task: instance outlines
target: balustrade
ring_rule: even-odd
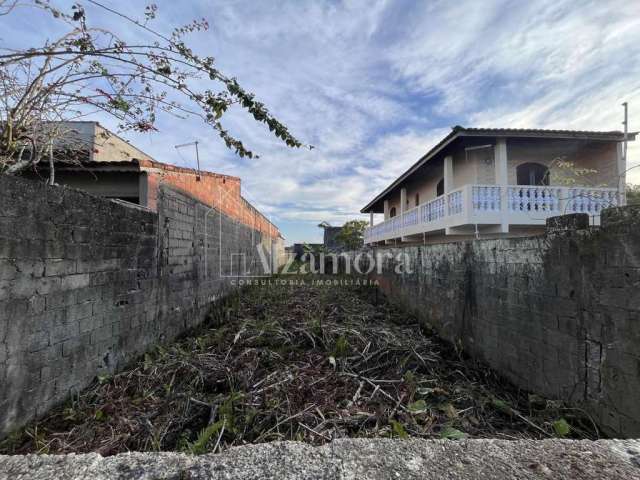
[[[365,239],[367,243],[400,237],[414,234],[418,231],[429,231],[466,224],[481,223],[488,212],[502,212],[509,224],[509,214],[514,214],[513,223],[523,225],[522,213],[537,214],[528,216],[532,225],[540,225],[549,216],[567,213],[586,213],[593,216],[599,215],[604,208],[618,205],[618,190],[609,188],[546,186],[519,186],[511,185],[504,187],[493,185],[468,185],[412,209],[399,216],[391,218],[365,230]],[[424,224],[424,229],[416,228]]]

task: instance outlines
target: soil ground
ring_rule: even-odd
[[[519,390],[438,337],[401,310],[390,304],[373,286],[350,285],[352,278],[329,285],[320,277],[298,277],[294,286],[272,281],[267,285],[248,286],[215,308],[209,323],[170,345],[156,348],[125,370],[113,376],[97,378],[94,384],[43,418],[11,436],[0,445],[0,453],[45,453],[98,452],[106,456],[128,451],[180,451],[200,453],[224,450],[230,446],[279,440],[299,440],[318,445],[342,437],[380,437],[537,439],[553,437],[598,438],[597,427],[579,410]]]

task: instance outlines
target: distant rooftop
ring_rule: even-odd
[[[221,174],[204,170],[199,171],[194,168],[184,167],[158,161],[115,133],[102,126],[96,121],[72,121],[70,122],[60,122],[69,125],[69,135],[73,146],[85,148],[88,152],[86,157],[80,160],[68,163],[62,162],[64,166],[58,167],[67,170],[85,170],[89,168],[96,170],[123,171],[157,169],[170,172],[235,179],[239,180],[239,178],[231,175]],[[45,169],[49,166],[43,163],[41,167]]]

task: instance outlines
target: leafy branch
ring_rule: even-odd
[[[168,114],[180,119],[196,116],[212,129],[228,147],[241,157],[257,158],[256,154],[222,125],[222,118],[233,105],[245,110],[256,122],[264,124],[272,134],[289,147],[297,148],[304,146],[253,94],[245,90],[235,78],[227,76],[217,68],[213,56],[199,56],[186,44],[186,37],[191,33],[205,31],[210,27],[204,18],[175,28],[168,36],[151,28],[159,10],[156,5],[146,6],[141,21],[94,0],[85,2],[119,18],[157,39],[151,42],[130,44],[110,30],[90,25],[86,10],[80,1],[66,11],[58,8],[49,0],[33,0],[25,4],[12,1],[0,0],[0,15],[26,15],[29,8],[41,10],[69,28],[64,35],[39,47],[0,50],[0,172],[14,173],[38,164],[45,157],[55,157],[56,161],[74,161],[70,154],[68,123],[98,113],[117,119],[119,131],[156,132],[157,113]]]

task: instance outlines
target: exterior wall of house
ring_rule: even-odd
[[[454,188],[459,188],[467,184],[477,183],[477,165],[472,156],[467,156],[464,149],[459,149],[453,153],[453,184]]]
[[[152,160],[149,156],[128,142],[96,123],[94,137],[94,150],[92,158],[93,161],[102,162],[125,161],[130,161],[134,159],[141,160]]]
[[[134,203],[138,203],[139,195],[139,184],[138,180],[139,174],[136,172],[128,172],[76,171],[70,172],[60,171],[56,173],[56,183],[81,190],[100,197],[126,199]]]
[[[477,184],[486,185],[491,185],[496,183],[495,158],[495,146],[470,150],[466,153],[472,164],[476,165],[476,174]]]
[[[389,200],[389,211],[391,212],[394,207],[397,215],[395,216],[399,215],[401,210],[400,205],[400,191],[398,190],[391,195],[390,196],[388,200]]]
[[[617,144],[614,142],[593,142],[581,150],[579,154],[579,159],[576,163],[580,167],[596,170],[596,173],[589,175],[588,179],[592,182],[591,185],[598,186],[606,186],[615,189],[618,185],[618,177],[620,172],[618,172]]]
[[[495,184],[495,170],[494,153],[495,139],[488,141],[482,137],[477,139],[470,139],[466,142],[465,147],[459,147],[452,153],[453,161],[453,188],[456,189],[468,184]],[[479,147],[490,146],[487,148],[479,148]]]
[[[194,170],[148,161],[140,161],[140,165],[144,175],[142,191],[146,191],[146,198],[143,204],[153,210],[157,209],[158,196],[160,185],[166,185],[176,188],[190,195],[203,203],[219,210],[246,225],[274,239],[280,236],[279,230],[263,215],[241,196],[241,178],[206,172],[201,172],[199,181]]]
[[[121,171],[73,170],[56,169],[55,176],[55,180],[57,184],[67,186],[84,191],[96,196],[107,198],[114,198],[126,200],[135,203],[139,203],[140,192],[139,191],[139,173],[135,171],[125,172]],[[21,176],[36,181],[43,181],[48,178],[48,170],[44,170],[38,173],[31,171],[24,172]]]
[[[420,180],[407,185],[407,195],[408,205],[405,209],[410,209],[416,207],[416,194],[418,194],[419,204],[423,204],[428,201],[436,198],[437,183],[442,177],[435,174],[417,179]]]
[[[433,163],[418,174],[416,179],[408,184],[407,189],[407,197],[409,200],[409,208],[415,207],[415,196],[418,192],[420,204],[423,204],[437,197],[437,184],[443,179],[444,171],[444,163],[442,159],[436,159]]]
[[[280,236],[279,230],[241,195],[241,178],[208,172],[201,172],[198,179],[197,172],[192,169],[179,167],[157,162],[142,151],[95,122],[66,122],[65,127],[73,137],[75,143],[80,142],[86,145],[90,153],[89,161],[105,164],[95,168],[95,163],[83,171],[77,170],[65,172],[61,169],[55,173],[57,183],[80,189],[100,197],[117,198],[140,204],[157,212],[160,185],[166,185],[176,188],[204,203],[221,211],[245,225],[261,232],[275,240]],[[41,179],[38,175],[28,172],[23,176],[36,180]]]
[[[550,184],[569,185],[572,180],[579,186],[592,186],[616,188],[618,185],[617,142],[606,142],[548,139],[516,139],[510,138],[506,140],[508,164],[508,184],[517,185],[516,169],[520,164],[533,162],[547,166],[550,170]],[[467,140],[465,147],[461,146],[451,153],[453,160],[453,189],[459,188],[469,184],[492,185],[496,183],[495,166],[495,149],[496,139],[477,138]],[[406,183],[408,209],[415,207],[415,194],[419,193],[420,205],[436,197],[437,184],[443,177],[443,158],[433,160],[413,175]],[[576,177],[571,168],[563,168],[557,165],[558,159],[573,163],[575,168],[595,170],[594,172]],[[390,209],[395,207],[396,214],[400,214],[400,193],[399,189],[388,197]],[[487,145],[489,148],[475,148]]]
[[[406,187],[408,204],[405,210],[411,209],[416,206],[416,193],[419,197],[419,203],[423,204],[437,197],[437,185],[439,181],[443,179],[443,175],[444,163],[442,159],[436,159],[430,164],[426,166],[415,174],[411,181],[407,182]],[[395,207],[397,216],[401,213],[400,205],[400,189],[389,197],[389,209]]]
[[[547,166],[550,170],[550,184],[566,184],[572,177],[578,185],[617,188],[617,142],[592,142],[561,140],[507,139],[507,148],[509,184],[517,184],[516,171],[517,167],[523,163],[534,162]],[[571,168],[563,168],[558,165],[558,160],[563,160],[574,164],[578,168],[595,170],[595,172],[578,177],[574,176]]]

